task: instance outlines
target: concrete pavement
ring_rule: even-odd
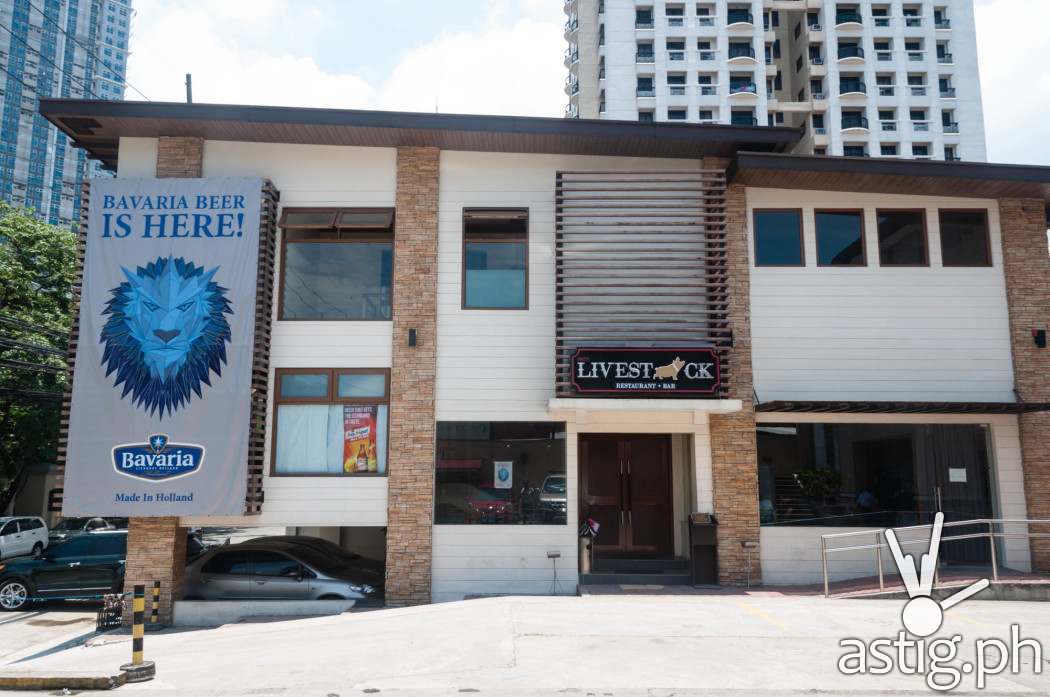
[[[50,602],[30,605],[28,611],[0,613],[0,666],[31,655],[38,651],[63,643],[76,637],[86,636],[94,630],[97,606],[93,604],[65,602]]]
[[[837,670],[841,638],[897,637],[903,603],[889,600],[843,600],[756,593],[732,596],[623,596],[495,598],[309,619],[230,625],[214,629],[170,631],[146,636],[145,657],[157,663],[157,679],[150,683],[123,686],[121,692],[199,697],[268,694],[345,696],[362,694],[399,695],[588,695],[631,697],[635,695],[778,695],[825,692],[835,695],[930,694],[921,675],[843,675]],[[1050,648],[1050,603],[969,601],[948,611],[938,637],[961,633],[960,661],[974,661],[974,640],[991,636],[1009,640],[1011,623],[1020,622],[1023,636],[1037,639]],[[126,662],[131,651],[128,637],[105,636],[86,645],[22,664],[27,669],[103,670]],[[1029,655],[1019,675],[991,675],[984,694],[1050,694],[1050,658],[1044,652],[1042,674],[1035,676]],[[958,693],[976,693],[972,675],[964,678]]]

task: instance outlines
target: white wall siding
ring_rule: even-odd
[[[156,166],[158,143],[157,138],[143,138],[121,137],[119,143],[117,169],[117,176],[121,178],[152,178],[156,176]]]
[[[989,200],[897,196],[748,188],[747,193],[749,242],[751,258],[751,312],[755,387],[759,400],[1014,401],[1013,376],[997,204]],[[986,268],[944,268],[941,262],[938,208],[988,208],[994,266]],[[928,228],[929,268],[879,267],[876,208],[925,208]],[[754,267],[753,210],[757,208],[802,208],[806,267]],[[817,267],[814,224],[814,208],[865,208],[866,267]]]

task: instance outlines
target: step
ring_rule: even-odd
[[[592,561],[592,570],[596,573],[625,573],[629,574],[640,573],[646,574],[685,573],[689,568],[689,560],[682,558],[638,558],[598,557]]]
[[[690,585],[691,580],[689,573],[591,573],[580,575],[579,580],[580,585],[657,585],[661,586],[682,585]]]

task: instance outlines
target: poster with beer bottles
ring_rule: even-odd
[[[343,417],[344,427],[344,444],[343,451],[344,473],[378,473],[377,433],[378,405],[345,405]]]

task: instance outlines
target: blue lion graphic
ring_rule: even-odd
[[[210,386],[210,371],[220,378],[222,366],[227,362],[226,344],[231,341],[231,331],[226,315],[233,312],[226,296],[227,290],[213,280],[220,267],[207,270],[183,259],[169,256],[130,271],[121,267],[126,280],[112,290],[103,313],[107,318],[99,339],[105,346],[102,361],[107,377],[116,372],[114,387],[123,385],[121,398],[131,394],[132,403],[153,415],[159,412],[160,418],[189,403],[193,393],[202,398],[201,383]]]

